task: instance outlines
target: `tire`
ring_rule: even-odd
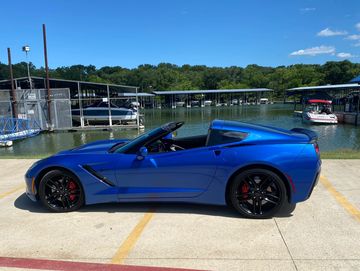
[[[243,216],[249,218],[261,219],[273,217],[282,207],[287,198],[285,185],[282,179],[275,173],[269,170],[259,168],[257,169],[249,169],[237,175],[231,185],[229,192],[229,196],[232,206]]]
[[[84,192],[81,184],[78,178],[73,174],[67,171],[63,170],[52,170],[45,174],[41,180],[39,186],[39,197],[42,203],[45,207],[51,211],[56,212],[69,212],[74,211],[78,209],[84,205]]]

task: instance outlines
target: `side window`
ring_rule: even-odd
[[[246,138],[247,134],[247,133],[237,131],[221,130],[214,129],[209,131],[209,137],[207,142],[207,146],[211,146],[215,145],[224,144],[228,143],[239,142]]]

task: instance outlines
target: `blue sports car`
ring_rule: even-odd
[[[91,204],[109,202],[184,202],[233,206],[242,216],[253,218],[265,218],[273,216],[286,202],[295,203],[303,201],[309,198],[320,174],[321,163],[316,134],[310,130],[298,128],[288,130],[233,121],[215,120],[211,124],[207,134],[179,138],[173,137],[174,131],[182,126],[184,122],[171,122],[141,135],[133,140],[106,140],[93,142],[73,149],[61,152],[33,164],[26,174],[26,194],[34,201],[40,200],[45,207],[56,212],[64,212],[76,210],[85,204]]]

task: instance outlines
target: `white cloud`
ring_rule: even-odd
[[[359,35],[355,34],[352,34],[354,35],[350,35],[346,37],[346,39],[351,40],[360,40],[360,33]]]
[[[325,37],[336,36],[345,35],[348,33],[345,31],[338,31],[334,30],[336,31],[329,29],[331,28],[326,28],[317,33],[317,36]]]
[[[299,10],[303,13],[311,12],[316,10],[316,8],[312,7],[308,7],[306,8],[302,8]]]
[[[293,52],[289,55],[294,56],[315,56],[321,54],[335,54],[335,47],[331,46],[326,46],[323,45],[314,47],[311,48],[303,49],[296,51]]]
[[[336,56],[340,58],[349,58],[356,57],[350,53],[340,52],[342,53],[338,53]]]
[[[356,24],[355,26],[360,32],[360,22]]]

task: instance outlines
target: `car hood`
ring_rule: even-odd
[[[105,153],[109,151],[110,149],[116,145],[128,142],[130,140],[126,139],[113,139],[109,140],[101,140],[82,145],[73,149],[68,150],[59,152],[57,155],[72,154],[93,153]]]

